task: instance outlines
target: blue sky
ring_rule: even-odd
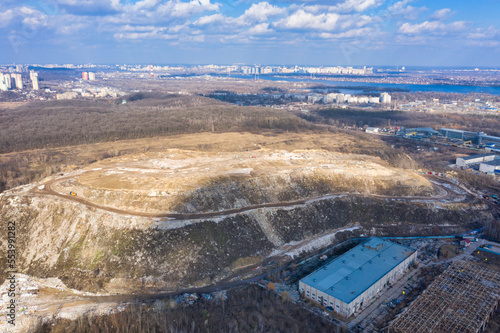
[[[276,1],[182,0],[32,0],[28,1],[1,0],[0,8],[0,63],[113,63],[203,64],[210,63],[226,64],[239,63],[253,64],[366,65],[472,66],[500,66],[500,0],[304,0],[300,1],[288,0]]]

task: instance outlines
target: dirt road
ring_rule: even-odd
[[[156,218],[161,218],[180,221],[184,220],[203,219],[208,219],[240,213],[261,208],[273,208],[288,207],[307,204],[312,202],[345,195],[351,196],[362,197],[382,198],[398,200],[411,201],[421,200],[425,201],[432,200],[446,200],[455,199],[462,195],[451,190],[445,186],[434,182],[433,184],[438,194],[434,196],[392,196],[369,194],[343,193],[337,193],[291,201],[275,203],[267,203],[248,206],[240,208],[215,212],[193,213],[188,214],[176,213],[169,213],[161,214],[140,212],[136,211],[119,209],[107,206],[99,205],[81,197],[60,193],[53,189],[54,183],[67,179],[73,178],[74,176],[58,178],[46,182],[43,189],[33,188],[30,192],[34,194],[45,195],[52,195],[56,196],[91,207],[118,214]],[[441,183],[452,184],[442,179],[437,180]],[[430,178],[436,179],[431,176],[427,176]]]

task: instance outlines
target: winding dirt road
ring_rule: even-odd
[[[394,196],[370,194],[346,193],[337,193],[291,201],[275,203],[267,203],[247,206],[245,207],[214,212],[194,213],[165,213],[161,214],[141,212],[121,209],[100,205],[84,198],[67,194],[63,194],[54,190],[52,186],[57,182],[75,177],[75,175],[58,178],[46,182],[43,189],[33,188],[30,193],[42,195],[53,195],[64,199],[109,212],[126,215],[154,218],[160,218],[180,221],[184,220],[203,219],[210,219],[244,212],[261,208],[272,208],[289,207],[297,205],[302,205],[316,201],[343,196],[348,196],[381,198],[397,200],[412,201],[447,200],[454,199],[462,195],[452,191],[447,187],[433,181],[433,184],[438,194],[433,196]],[[442,179],[438,179],[440,183],[447,183],[450,185],[456,186]],[[434,176],[426,176],[429,178],[436,179]]]

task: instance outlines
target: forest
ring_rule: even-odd
[[[124,311],[102,316],[92,317],[87,315],[75,320],[60,319],[44,323],[40,323],[31,331],[34,333],[85,332],[168,332],[172,333],[203,332],[225,332],[229,333],[248,332],[284,332],[291,333],[324,332],[346,332],[345,328],[337,325],[325,318],[321,318],[289,300],[286,294],[279,295],[272,291],[258,285],[250,285],[230,290],[226,295],[222,293],[212,300],[201,299],[191,306],[176,303],[173,299],[158,300],[151,304],[129,306]]]
[[[262,108],[245,108],[234,106],[197,96],[162,95],[137,93],[123,98],[128,102],[124,105],[121,98],[114,103],[103,100],[71,100],[36,102],[26,104],[17,108],[8,110],[0,109],[0,154],[31,149],[47,148],[121,140],[180,134],[208,132],[255,131],[264,129],[290,131],[306,130],[315,126],[291,114],[277,110]]]

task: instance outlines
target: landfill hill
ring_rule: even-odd
[[[89,167],[58,177],[47,185],[52,190],[62,194],[71,193],[96,205],[136,212],[156,214],[167,213],[201,213],[227,210],[265,204],[273,204],[317,197],[328,194],[348,193],[405,196],[425,196],[433,193],[432,184],[425,178],[412,171],[391,167],[378,158],[360,155],[342,154],[319,150],[282,150],[260,149],[243,152],[208,152],[189,150],[171,149],[161,153],[148,153],[118,157],[104,160]]]

